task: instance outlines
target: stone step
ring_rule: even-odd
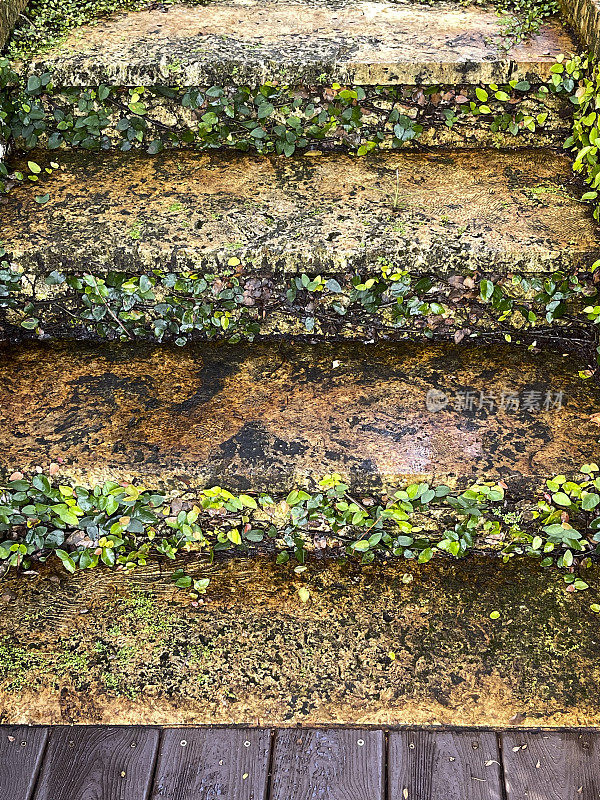
[[[382,332],[433,330],[444,333],[465,329],[489,331],[523,327],[523,314],[481,302],[480,283],[485,278],[515,298],[529,296],[512,279],[515,274],[540,282],[560,269],[588,281],[587,294],[595,291],[585,272],[600,256],[596,226],[586,205],[577,200],[579,189],[567,157],[548,151],[374,154],[363,160],[339,154],[286,159],[234,154],[163,153],[159,156],[113,153],[100,159],[93,154],[63,154],[60,167],[38,184],[17,186],[1,201],[3,244],[13,269],[22,272],[14,306],[23,309],[31,300],[36,308],[11,312],[13,322],[35,318],[46,333],[93,335],[81,322],[86,284],[76,291],[58,276],[44,282],[48,275],[106,277],[112,271],[148,276],[158,284],[150,310],[164,299],[166,274],[208,275],[207,301],[229,310],[232,324],[241,314],[259,333],[287,335],[299,331],[372,339],[371,325]],[[400,286],[403,280],[409,285],[402,313],[397,313],[394,296],[382,295],[383,287]],[[115,314],[132,327],[122,295],[112,297]],[[354,285],[372,279],[377,281],[375,290],[351,295]],[[320,289],[303,290],[302,278],[321,276]],[[238,300],[217,300],[216,286],[230,290]],[[301,286],[290,300],[288,292],[296,280]],[[151,335],[152,309],[144,324]],[[547,324],[543,304],[537,321]]]
[[[428,4],[379,0],[246,0],[232,3],[211,0],[199,7],[179,3],[120,14],[73,31],[61,45],[23,61],[20,68],[29,73],[32,102],[45,108],[45,124],[25,132],[27,147],[38,145],[54,148],[64,142],[88,148],[143,147],[153,152],[174,146],[223,147],[289,154],[295,150],[348,148],[362,152],[376,146],[400,148],[431,147],[496,147],[561,146],[568,136],[573,107],[562,95],[551,92],[546,84],[558,55],[578,51],[578,44],[557,18],[546,22],[538,34],[512,47],[505,36],[507,19],[501,19],[493,8],[442,2]]]
[[[561,575],[515,558],[508,563],[484,557],[452,561],[440,559],[424,564],[404,560],[363,566],[312,560],[301,575],[266,558],[218,560],[212,565],[196,557],[191,561],[151,563],[132,572],[101,569],[66,575],[55,558],[26,576],[13,572],[4,578],[0,606],[0,717],[8,723],[217,724],[280,725],[321,724],[596,726],[600,725],[600,616],[589,610],[598,597],[595,590],[567,593]],[[177,566],[196,578],[210,578],[212,584],[201,602],[191,605],[187,593],[174,588],[171,576]],[[583,572],[591,586],[598,586],[598,564]],[[500,796],[477,789],[470,797],[487,798]],[[309,602],[301,603],[297,592],[303,588],[310,592]]]
[[[120,14],[97,24],[78,29],[58,47],[34,59],[35,71],[52,71],[56,84],[64,86],[96,86],[103,83],[133,87],[154,85],[185,86],[209,86],[215,84],[260,85],[269,80],[297,86],[336,82],[353,85],[415,85],[504,83],[517,78],[544,82],[557,55],[577,50],[576,42],[558,20],[546,23],[538,35],[506,52],[501,46],[502,25],[495,10],[444,2],[428,5],[412,2],[388,2],[384,0],[248,0],[244,2],[209,2],[200,6],[175,5]]]
[[[579,378],[577,358],[547,351],[535,353],[510,345],[399,344],[374,346],[257,344],[241,346],[209,345],[179,349],[112,344],[99,347],[63,343],[3,348],[0,366],[0,466],[5,474],[59,463],[61,476],[91,484],[108,479],[142,482],[150,488],[202,487],[217,484],[233,490],[285,493],[297,485],[312,485],[325,474],[338,473],[359,491],[397,486],[417,479],[463,487],[477,479],[503,480],[513,493],[528,492],[556,474],[575,475],[582,464],[592,462],[597,447],[600,392],[596,383]]]
[[[17,185],[2,200],[2,242],[15,263],[27,273],[42,275],[54,269],[103,272],[116,269],[134,274],[155,269],[171,271],[223,269],[234,256],[244,272],[296,275],[308,269],[329,276],[374,269],[380,257],[415,275],[435,275],[521,272],[546,275],[554,270],[587,267],[600,256],[597,228],[587,205],[579,201],[580,184],[572,172],[570,159],[546,149],[514,153],[490,152],[402,153],[372,154],[367,160],[338,154],[284,159],[229,153],[163,153],[158,159],[142,154],[60,154],[61,168],[35,185]],[[47,203],[37,200],[48,193]]]

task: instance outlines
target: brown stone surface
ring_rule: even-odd
[[[590,602],[598,602],[598,569],[583,570],[590,590],[568,594],[561,574],[541,568],[533,559],[512,559],[508,565],[497,559],[471,557],[462,561],[435,559],[424,566],[405,560],[367,566],[309,560],[306,572],[295,574],[292,566],[276,567],[271,559],[245,559],[151,563],[130,575],[101,568],[68,576],[57,567],[58,560],[25,576],[10,575],[0,598],[0,721],[17,723],[208,724],[294,725],[299,723],[509,725],[520,719],[524,726],[600,725],[600,616],[589,610]],[[171,576],[177,566],[192,576],[212,579],[202,604],[192,608],[187,592],[175,589]],[[304,586],[311,592],[308,603],[301,603],[297,591]]]
[[[3,349],[0,367],[0,413],[1,467],[8,472],[61,462],[61,473],[89,483],[107,479],[142,481],[150,486],[212,485],[277,492],[336,471],[360,489],[398,484],[416,478],[462,485],[477,478],[505,480],[518,490],[558,473],[573,473],[594,457],[599,428],[589,418],[600,410],[600,392],[595,383],[577,378],[577,364],[546,351],[534,355],[514,346],[424,345],[406,343],[382,346],[253,344],[248,346],[212,345],[182,348],[127,346],[76,346],[69,342],[58,345],[35,345]],[[508,393],[518,393],[519,409],[506,408]],[[444,392],[448,401],[431,408],[437,392]]]
[[[531,273],[590,266],[600,255],[596,227],[587,206],[576,199],[581,195],[568,158],[548,151],[513,152],[384,153],[359,159],[343,155],[284,158],[230,154],[163,153],[159,158],[142,154],[60,154],[61,169],[45,180],[43,186],[17,186],[0,204],[3,244],[24,271],[43,275],[56,268],[101,272],[110,269],[138,272],[152,268],[221,270],[234,255],[244,271],[336,273],[377,268],[380,256],[411,272],[445,275],[455,272],[486,271]],[[50,193],[50,200],[41,206],[35,199],[42,192]]]
[[[110,20],[75,31],[62,46],[36,60],[36,69],[53,69],[56,85],[95,85],[103,82],[130,86],[160,84],[195,85],[230,82],[260,84],[267,80],[308,84],[332,81],[368,85],[463,83],[468,82],[503,82],[513,78],[545,79],[557,54],[577,50],[576,43],[557,20],[544,25],[539,35],[505,53],[497,46],[501,28],[495,10],[438,2],[429,6],[407,2],[387,2],[383,0],[307,0],[298,3],[285,0],[242,0],[238,2],[213,2],[198,7],[181,5],[118,15]]]

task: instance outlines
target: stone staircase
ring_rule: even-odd
[[[288,483],[336,471],[360,487],[398,485],[413,477],[464,482],[476,478],[543,480],[555,472],[573,472],[594,454],[597,389],[580,380],[590,337],[568,312],[555,320],[534,305],[546,282],[581,275],[580,293],[593,291],[588,268],[599,256],[597,232],[566,157],[555,149],[569,123],[564,100],[547,92],[546,82],[557,57],[578,47],[560,21],[550,21],[532,38],[505,51],[496,12],[473,6],[374,2],[295,3],[262,1],[241,4],[175,5],[125,13],[74,31],[63,43],[31,59],[29,84],[72,130],[96,124],[100,146],[143,144],[154,153],[55,151],[68,126],[39,133],[37,154],[24,156],[22,171],[33,157],[49,173],[34,191],[26,181],[2,200],[2,241],[18,276],[20,305],[7,314],[8,337],[29,329],[34,336],[159,341],[266,337],[286,342],[285,347],[146,351],[144,366],[111,344],[99,359],[81,349],[30,346],[7,359],[2,416],[6,467],[20,469],[61,458],[66,474],[139,476],[172,486],[174,474],[194,475],[198,484],[230,481],[247,490],[288,491]],[[318,147],[318,116],[339,91],[356,121],[353,130],[344,130],[344,111]],[[449,350],[432,343],[391,349],[320,347],[312,342],[455,339]],[[491,130],[484,108],[509,99],[521,134]],[[148,411],[138,416],[139,399],[114,394],[142,373]],[[539,346],[563,336],[558,356],[530,354],[503,341]],[[402,152],[380,151],[357,157],[356,148],[400,144],[398,124],[411,133]],[[241,113],[235,94],[242,87],[252,108],[224,133],[220,116]],[[123,426],[109,423],[109,409],[100,410],[100,395],[123,407]],[[445,393],[446,405],[435,415],[426,403],[429,391]],[[180,147],[183,134],[199,137],[203,153]],[[23,398],[42,407],[55,397],[44,423]],[[121,138],[136,118],[145,121],[136,139]],[[283,139],[296,152],[289,158],[270,153]],[[254,153],[230,152],[245,137],[255,141]],[[521,397],[517,412],[503,407],[507,395]],[[475,99],[476,113],[456,115],[458,96],[463,109]],[[46,353],[35,373],[22,367]],[[561,410],[549,405],[556,396],[565,399]],[[293,103],[281,101],[283,81]],[[205,110],[224,97],[218,113]],[[118,351],[121,367],[107,367]],[[542,125],[533,113],[545,108]],[[152,123],[163,133],[153,140]]]
[[[591,265],[600,258],[598,230],[562,144],[570,129],[570,103],[546,87],[557,57],[580,49],[566,24],[553,18],[532,38],[509,47],[494,9],[448,3],[252,0],[195,5],[155,3],[73,31],[63,42],[23,63],[31,97],[51,122],[25,124],[11,161],[10,192],[0,200],[4,257],[3,359],[0,363],[0,466],[4,474],[45,472],[50,464],[61,482],[141,482],[152,490],[193,493],[215,484],[252,495],[269,491],[277,500],[334,472],[355,492],[381,495],[418,480],[463,490],[476,481],[500,484],[516,509],[555,475],[575,476],[597,451],[600,390],[589,366],[596,346],[592,327],[581,310],[596,290]]]

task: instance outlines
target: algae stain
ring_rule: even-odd
[[[136,221],[128,230],[129,237],[133,240],[140,240],[142,235],[143,227],[143,223],[140,221]]]
[[[47,656],[32,651],[13,642],[9,638],[5,638],[0,641],[0,690],[11,692],[20,690],[32,684],[32,674],[45,669],[48,664]]]

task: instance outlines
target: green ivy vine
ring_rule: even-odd
[[[182,346],[192,339],[252,340],[259,335],[288,330],[310,334],[351,329],[354,337],[367,330],[369,337],[375,329],[385,336],[448,334],[463,330],[467,317],[473,334],[494,332],[507,335],[512,331],[581,328],[600,321],[600,299],[597,286],[588,272],[569,276],[559,271],[547,276],[513,276],[500,282],[484,277],[477,282],[468,276],[435,277],[413,275],[380,258],[376,272],[365,275],[353,274],[331,278],[305,273],[276,282],[275,276],[248,272],[240,274],[241,261],[234,256],[220,273],[164,272],[157,270],[141,275],[110,271],[102,275],[65,273],[55,270],[44,276],[23,275],[0,246],[0,334],[5,338],[19,338],[19,330],[35,336],[66,335],[103,340],[170,342]]]
[[[549,88],[515,80],[503,86],[473,87],[343,87],[339,85],[298,88],[267,83],[257,88],[245,86],[176,89],[164,86],[126,88],[103,86],[92,88],[55,88],[49,72],[20,77],[7,59],[0,59],[0,136],[28,151],[40,145],[54,151],[64,146],[89,150],[142,148],[155,155],[167,147],[192,147],[202,150],[226,147],[263,154],[293,155],[297,150],[342,148],[362,156],[377,148],[401,148],[417,144],[425,131],[456,130],[473,120],[489,129],[493,136],[533,134],[551,125],[562,128]],[[0,160],[0,189],[9,187],[9,167]],[[164,122],[164,108],[176,119],[169,123]],[[467,129],[456,136],[475,135]]]
[[[30,478],[15,472],[0,489],[0,560],[7,568],[28,569],[52,556],[58,557],[68,573],[103,565],[131,570],[154,554],[173,560],[178,553],[193,552],[212,558],[219,552],[238,550],[245,552],[260,548],[277,554],[278,564],[292,563],[302,568],[311,554],[356,558],[365,564],[392,557],[428,562],[434,555],[461,558],[472,552],[490,552],[506,561],[519,554],[534,557],[543,568],[555,565],[565,571],[565,581],[576,590],[588,588],[575,569],[586,565],[600,554],[600,468],[593,463],[584,465],[576,482],[563,476],[552,477],[539,497],[516,501],[506,495],[504,485],[479,482],[458,493],[447,486],[417,482],[395,492],[357,497],[338,474],[325,476],[312,490],[298,488],[279,498],[263,493],[234,494],[220,487],[208,488],[191,497],[164,494],[139,486],[111,481],[92,487],[62,483],[41,472]],[[180,587],[206,590],[207,582],[195,587],[184,573],[176,573]]]

